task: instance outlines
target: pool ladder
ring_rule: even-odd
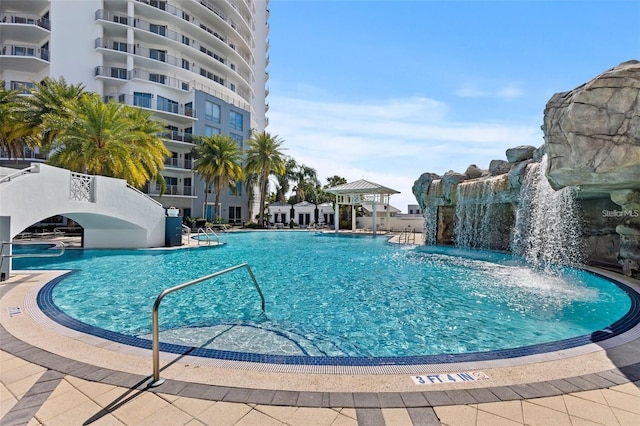
[[[402,230],[398,238],[398,244],[415,244],[415,231],[412,226],[406,226],[408,227],[403,230]]]
[[[152,312],[152,346],[153,368],[153,376],[151,382],[147,385],[150,387],[158,386],[164,383],[164,379],[160,378],[159,355],[159,308],[163,298],[169,294],[214,278],[227,273],[232,272],[241,268],[246,268],[261,299],[261,307],[263,314],[265,311],[265,299],[257,281],[250,267],[246,262],[215,273],[187,282],[178,285],[164,290],[158,295],[153,305]]]
[[[210,226],[205,228],[199,228],[197,232],[197,236],[198,244],[199,245],[201,240],[199,235],[204,235],[206,239],[208,245],[211,245],[211,243],[214,238],[218,246],[220,243],[218,235],[213,230]]]

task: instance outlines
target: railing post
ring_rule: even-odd
[[[159,308],[162,300],[166,295],[190,286],[216,277],[233,271],[243,267],[247,269],[253,281],[255,287],[261,299],[261,310],[265,313],[265,301],[264,296],[254,275],[250,267],[246,262],[227,269],[166,289],[158,295],[153,305],[152,312],[152,351],[153,373],[151,382],[149,382],[148,387],[155,387],[164,383],[164,379],[160,377],[159,356]]]

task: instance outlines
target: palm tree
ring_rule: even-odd
[[[259,176],[257,173],[248,171],[245,166],[245,174],[244,185],[246,189],[247,199],[247,206],[249,213],[254,209],[252,209],[255,199],[255,187],[257,187],[259,182]]]
[[[285,171],[285,166],[284,155],[281,150],[284,141],[276,135],[272,136],[268,133],[264,131],[259,133],[254,133],[248,142],[249,147],[246,153],[246,160],[245,167],[248,173],[255,173],[259,176],[260,196],[260,206],[259,219],[260,225],[264,225],[264,219],[265,201],[268,184],[269,175],[273,174],[277,176],[282,175]]]
[[[24,148],[27,138],[26,130],[21,124],[22,121],[20,117],[17,109],[19,102],[19,98],[18,91],[5,89],[4,81],[0,81],[0,149],[6,151],[10,157],[18,158],[24,156]]]
[[[281,175],[277,176],[277,180],[278,184],[276,196],[277,201],[282,202],[286,202],[285,195],[289,192],[290,186],[290,182],[295,179],[296,172],[299,166],[297,162],[291,157],[287,157],[285,163],[285,172]]]
[[[295,173],[295,177],[296,185],[294,189],[296,192],[296,202],[307,201],[317,201],[310,199],[311,195],[317,193],[320,186],[320,183],[317,177],[317,173],[315,169],[300,163]]]
[[[158,135],[163,129],[162,123],[151,120],[151,113],[143,110],[114,102],[103,103],[99,95],[94,93],[85,93],[76,101],[65,101],[62,106],[63,110],[60,115],[57,110],[44,115],[43,120],[50,132],[56,135],[50,146],[54,149],[49,161],[53,165],[84,173],[95,174],[125,179],[131,185],[140,189],[150,180],[155,179],[163,186],[164,180],[160,173],[164,166],[164,158],[170,154]]]
[[[244,176],[242,165],[242,151],[235,139],[225,135],[212,135],[214,136],[196,138],[196,145],[194,153],[196,160],[195,170],[202,176],[205,181],[205,200],[203,210],[203,217],[206,218],[206,210],[209,186],[213,183],[215,190],[215,203],[216,209],[220,201],[220,195],[226,185],[231,189],[235,189],[237,182],[242,180]]]
[[[34,132],[33,137],[45,149],[52,143],[60,131],[52,128],[44,118],[54,116],[63,117],[71,112],[66,106],[70,102],[78,101],[85,92],[83,84],[69,85],[64,78],[56,80],[46,76],[42,81],[35,86],[31,91],[31,95],[23,98],[19,110],[22,123],[25,128]]]

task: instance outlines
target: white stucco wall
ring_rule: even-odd
[[[11,217],[10,232],[11,239],[34,223],[55,215],[63,215],[76,221],[85,229],[84,248],[127,248],[156,247],[164,245],[165,210],[157,202],[128,186],[124,180],[93,175],[93,202],[74,200],[72,195],[71,171],[35,163],[37,170],[15,178],[8,182],[0,183],[0,216]],[[3,169],[0,175],[7,175],[16,171]]]
[[[399,231],[404,230],[409,226],[413,227],[416,232],[423,232],[424,224],[424,218],[421,216],[408,215],[406,216],[393,216],[389,218],[389,224],[386,216],[378,216],[376,223],[376,228],[379,230]],[[372,229],[373,223],[373,217],[369,216],[358,217],[356,221],[358,230],[363,228]]]

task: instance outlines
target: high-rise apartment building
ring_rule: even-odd
[[[253,130],[262,131],[267,125],[268,8],[267,0],[0,0],[0,78],[8,88],[25,90],[45,77],[64,78],[71,84],[83,83],[87,91],[98,92],[106,101],[112,100],[152,111],[155,119],[165,122],[166,131],[161,135],[172,155],[166,159],[164,173],[167,191],[160,197],[159,185],[151,183],[145,191],[165,205],[179,207],[185,216],[197,217],[219,215],[229,222],[237,223],[251,219],[246,188],[239,181],[236,193],[225,190],[219,206],[214,206],[214,193],[208,194],[208,206],[204,205],[205,184],[193,170],[193,135],[228,134],[243,145]],[[37,159],[38,154],[27,151],[25,156]]]

